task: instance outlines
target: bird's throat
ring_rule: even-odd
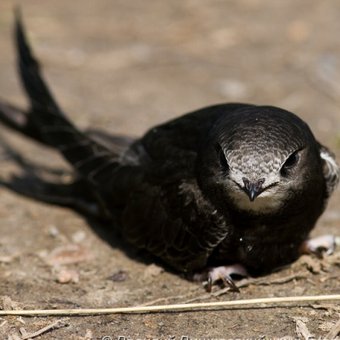
[[[281,194],[277,192],[272,194],[268,192],[264,193],[260,195],[253,200],[249,199],[248,195],[243,192],[236,192],[231,195],[232,200],[234,204],[238,210],[246,211],[258,214],[268,213],[272,213],[280,209],[284,202],[284,198]]]

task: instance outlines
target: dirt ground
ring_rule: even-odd
[[[139,136],[151,126],[194,109],[214,103],[236,101],[276,105],[297,113],[307,121],[319,140],[330,147],[340,157],[340,3],[333,1],[305,0],[268,1],[252,0],[152,0],[146,1],[124,0],[96,0],[68,1],[37,0],[22,2],[23,16],[35,51],[44,66],[45,74],[60,104],[78,126],[104,128],[108,131]],[[0,303],[3,308],[76,308],[130,306],[148,303],[182,303],[193,299],[197,301],[217,301],[278,296],[340,294],[340,251],[321,261],[307,256],[282,271],[254,281],[246,281],[240,292],[208,296],[199,284],[190,282],[175,273],[164,271],[146,256],[131,249],[103,226],[95,225],[69,209],[47,205],[19,195],[0,187]],[[325,337],[339,319],[339,305],[328,302],[260,309],[255,308],[132,315],[116,315],[61,318],[57,317],[1,317],[0,322],[1,339],[15,339],[22,327],[30,334],[60,319],[65,323],[35,338],[49,339],[113,339],[119,336],[132,338],[244,338],[302,337],[297,327],[302,322],[315,337]],[[13,0],[0,0],[0,97],[21,106],[26,104],[17,78],[11,32],[13,24]],[[57,154],[8,131],[0,125],[1,179],[21,172],[20,168],[8,154],[6,145],[21,153],[28,160],[39,167],[67,169],[67,165]],[[337,190],[313,233],[317,235],[328,233],[340,235],[340,190]]]

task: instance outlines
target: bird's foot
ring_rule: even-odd
[[[324,254],[329,255],[330,255],[335,251],[336,245],[336,237],[332,235],[323,235],[318,237],[317,237],[304,241],[301,246],[300,249],[301,254],[313,254],[317,256],[318,258],[322,258]]]
[[[240,264],[233,264],[235,265],[223,266],[209,268],[202,273],[195,274],[194,277],[195,280],[203,282],[207,291],[211,293],[212,286],[217,282],[221,281],[225,287],[229,287],[232,291],[239,292],[239,288],[235,284],[231,276],[237,276],[244,277],[248,276],[246,269]]]

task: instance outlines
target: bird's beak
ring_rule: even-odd
[[[257,196],[258,196],[260,192],[253,187],[254,188],[248,189],[250,190],[245,190],[245,191],[247,194],[250,200],[250,201],[254,201]]]
[[[244,185],[243,189],[248,196],[250,200],[250,201],[254,201],[257,196],[263,191],[262,186],[264,182],[264,179],[260,179],[260,180],[254,182],[250,182],[248,179],[244,178],[243,179]]]

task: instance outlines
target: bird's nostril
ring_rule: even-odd
[[[243,189],[247,194],[248,195],[250,200],[253,201],[262,191],[262,187],[265,180],[266,179],[262,178],[256,181],[252,182],[246,178],[244,176],[242,179],[244,184],[244,188]]]
[[[250,188],[250,182],[247,178],[243,177],[242,179],[244,184],[244,186],[248,191]]]
[[[263,178],[261,179],[260,179],[256,182],[254,184],[254,188],[257,190],[261,190],[262,186],[265,181],[265,179]]]
[[[266,179],[262,178],[256,181],[252,182],[246,178],[244,177],[242,178],[244,185],[245,189],[249,190],[249,189],[253,188],[259,190],[261,189]]]

